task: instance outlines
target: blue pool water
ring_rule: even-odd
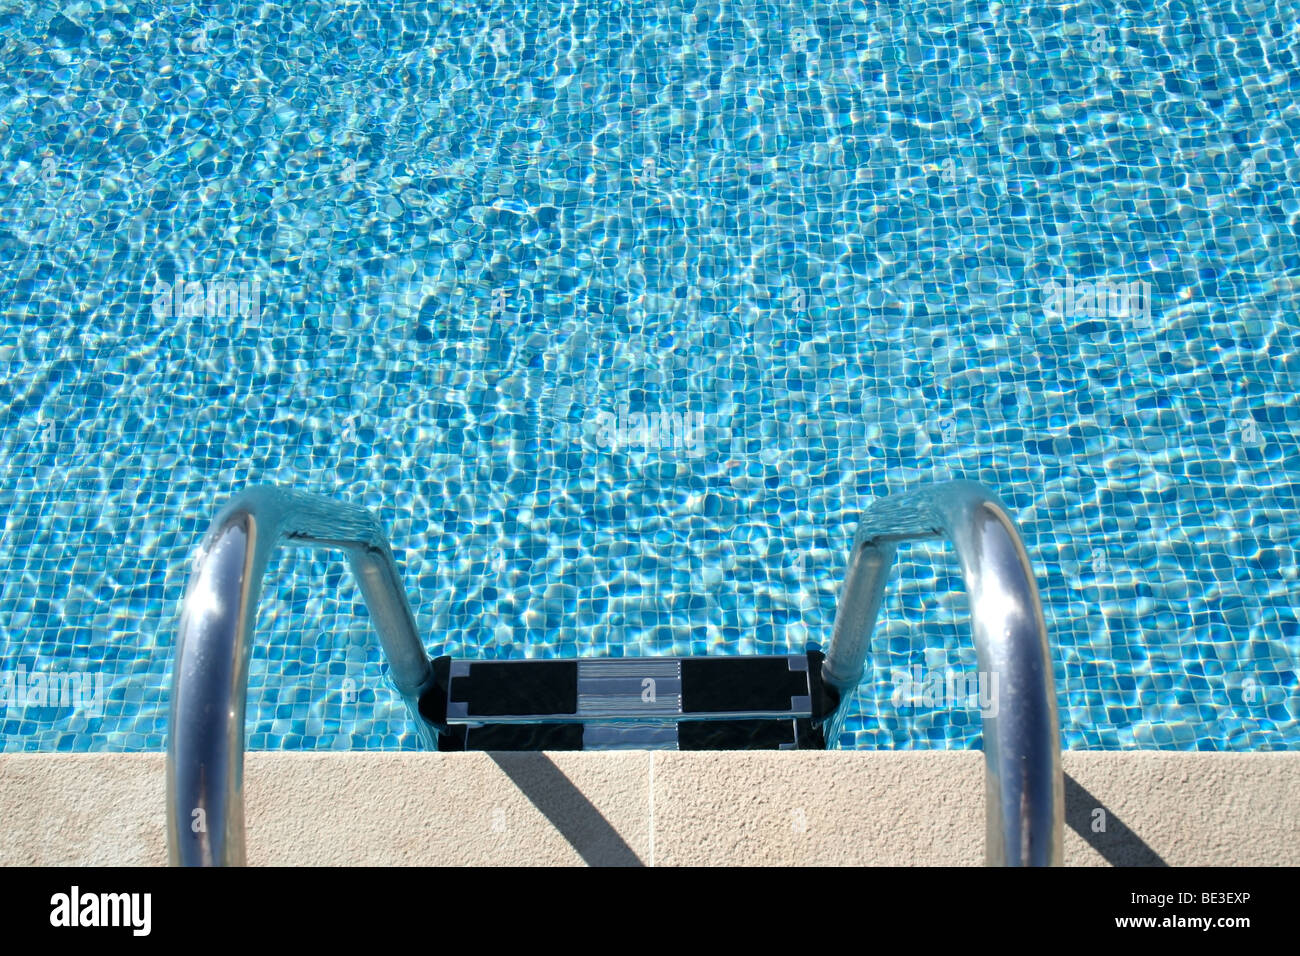
[[[266,4],[0,3],[0,629],[0,672],[87,673],[103,678],[101,707],[9,707],[0,713],[2,750],[157,750],[165,745],[174,630],[191,555],[219,503],[249,482],[277,482],[362,503],[382,516],[431,652],[470,657],[784,653],[827,641],[857,513],[876,496],[955,476],[987,483],[1016,513],[1040,579],[1067,747],[1262,750],[1300,748],[1296,548],[1300,548],[1297,311],[1300,282],[1300,36],[1297,5],[1233,0],[1058,4],[799,2]],[[416,745],[341,557],[284,550],[267,577],[251,679],[247,728],[252,748],[408,748]],[[894,692],[910,674],[974,673],[963,588],[953,556],[938,543],[903,550],[843,744],[865,748],[979,747],[979,716],[968,708],[907,703]],[[684,415],[684,426],[638,435],[636,415]],[[246,284],[245,315],[220,306],[225,283]],[[1082,290],[1099,280],[1123,284],[1090,305]],[[178,303],[165,292],[180,281],[204,295]]]

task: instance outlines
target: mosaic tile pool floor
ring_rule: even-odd
[[[155,750],[165,747],[172,647],[189,558],[220,502],[249,482],[276,482],[359,502],[381,514],[430,652],[470,657],[784,653],[827,641],[857,513],[875,496],[954,476],[987,483],[1014,509],[1040,576],[1066,747],[1264,750],[1300,748],[1296,548],[1300,545],[1297,356],[1300,40],[1296,4],[1247,2],[1001,3],[399,3],[383,12],[358,4],[0,3],[0,674],[91,674],[103,681],[96,706],[11,705],[0,711],[0,750]],[[341,557],[284,551],[266,580],[248,702],[250,748],[413,748],[415,744]],[[911,673],[974,672],[961,579],[951,552],[927,544],[902,551],[843,747],[978,748],[979,715],[963,707],[911,705],[896,692]]]

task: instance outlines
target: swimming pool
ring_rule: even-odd
[[[298,5],[0,4],[0,370],[3,674],[83,674],[103,682],[96,707],[9,706],[0,717],[3,750],[156,750],[164,747],[175,623],[192,553],[220,503],[247,483],[273,482],[364,504],[382,517],[431,653],[480,658],[788,653],[827,642],[857,514],[876,495],[959,476],[991,486],[1017,515],[1039,575],[1067,748],[1288,749],[1300,748],[1296,550],[1300,543],[1296,320],[1300,44],[1296,6],[1214,1],[1118,5],[692,3]],[[267,577],[249,685],[249,748],[411,748],[416,742],[341,556],[282,550]],[[899,694],[940,674],[975,672],[959,569],[941,545],[903,550],[843,745],[870,748],[979,747],[979,714]]]

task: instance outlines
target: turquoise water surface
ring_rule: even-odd
[[[1017,516],[1039,575],[1067,747],[1267,750],[1299,748],[1297,291],[1300,287],[1300,18],[1294,3],[764,3],[32,4],[0,0],[0,629],[0,673],[86,674],[102,681],[100,706],[9,706],[0,712],[0,750],[156,750],[165,746],[173,641],[191,555],[220,503],[246,484],[269,481],[359,502],[382,516],[430,653],[482,658],[784,653],[827,642],[857,514],[877,495],[958,477],[993,487]],[[416,743],[341,555],[283,551],[266,581],[252,671],[247,728],[251,748],[410,748]],[[974,673],[962,582],[952,553],[930,543],[903,549],[842,745],[864,748],[977,748],[978,712],[911,702],[896,692],[913,674]]]

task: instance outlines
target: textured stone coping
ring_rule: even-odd
[[[251,864],[778,865],[848,864],[980,865],[983,858],[983,756],[980,752],[646,752],[491,754],[254,752],[245,766],[249,859]],[[1136,751],[1065,753],[1067,865],[1299,865],[1300,861],[1300,752],[1243,754]],[[96,865],[165,863],[164,758],[161,754],[0,754],[0,864]]]

